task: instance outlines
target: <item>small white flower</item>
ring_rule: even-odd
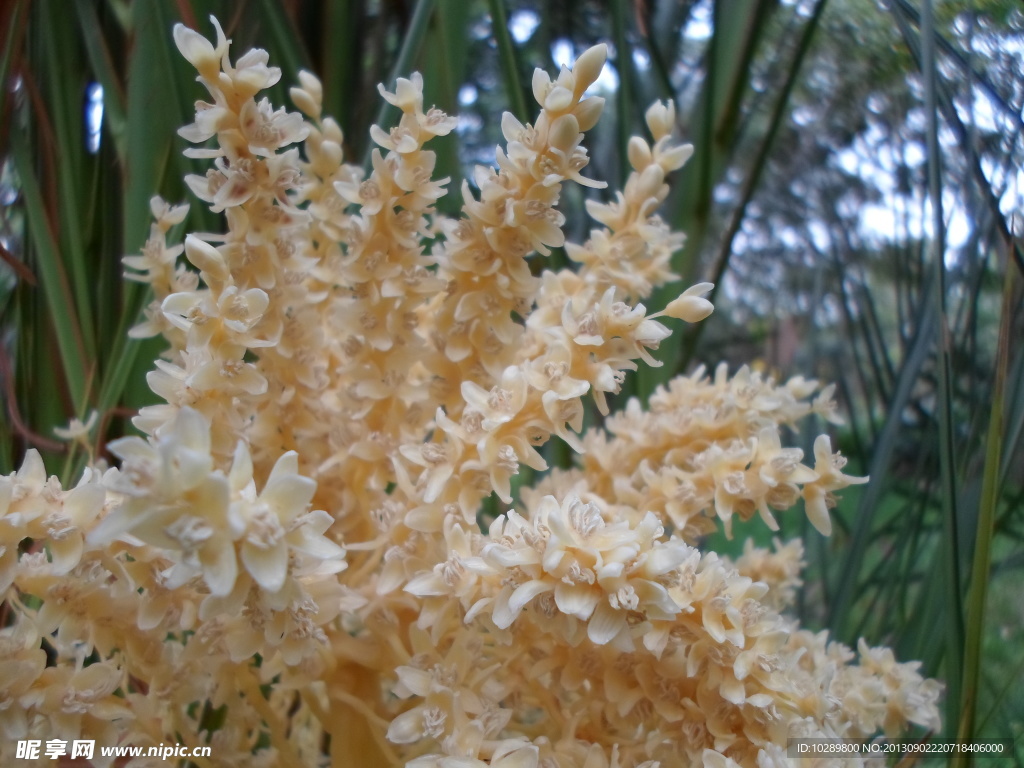
[[[70,442],[77,442],[88,445],[89,435],[96,424],[98,419],[98,412],[93,409],[84,423],[79,418],[72,418],[69,424],[66,428],[54,428],[53,432],[60,439]]]

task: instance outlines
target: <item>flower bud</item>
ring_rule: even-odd
[[[690,287],[681,295],[686,296],[703,296],[710,292],[714,288],[714,284],[710,282],[701,282]]]
[[[325,140],[329,140],[334,141],[340,145],[343,144],[343,133],[338,123],[332,117],[327,117],[323,119],[322,132]]]
[[[229,274],[226,264],[222,255],[217,249],[193,235],[187,235],[185,242],[185,253],[189,261],[209,278],[222,280],[227,278]]]
[[[501,125],[502,133],[507,142],[521,141],[526,129],[524,125],[510,112],[507,111],[502,114]]]
[[[663,103],[659,101],[654,103],[647,111],[645,117],[648,126],[656,141],[671,133],[675,123],[675,112],[674,103],[671,99]]]
[[[652,161],[652,154],[649,145],[640,136],[633,136],[628,143],[627,152],[629,161],[632,167],[638,171],[642,171],[650,165]]]
[[[290,98],[297,108],[303,113],[309,117],[315,119],[319,117],[321,110],[319,102],[313,98],[309,92],[297,87],[292,87],[289,91]]]
[[[713,304],[701,295],[708,292],[714,287],[712,283],[705,282],[694,285],[676,299],[668,304],[663,313],[668,316],[684,320],[685,322],[696,323],[708,317],[714,310]]]
[[[664,170],[658,165],[654,164],[650,164],[640,174],[638,185],[638,191],[641,197],[645,199],[654,197],[658,197],[664,182]]]
[[[338,142],[331,140],[324,140],[320,146],[320,151],[323,157],[332,165],[340,165],[343,158],[343,150],[341,146]]]
[[[576,117],[579,123],[579,127],[580,131],[587,131],[595,126],[601,115],[605,102],[604,97],[590,97],[580,101],[574,109],[573,113]]]
[[[561,116],[554,120],[550,128],[549,141],[551,146],[565,152],[570,152],[580,137],[579,127],[576,118],[571,114]]]
[[[311,73],[305,70],[301,70],[298,74],[299,81],[302,89],[305,91],[318,103],[322,102],[322,85],[319,79]]]
[[[585,51],[576,61],[572,69],[575,81],[573,96],[577,99],[595,82],[600,75],[608,56],[608,47],[604,44],[598,44]]]
[[[692,155],[694,150],[693,145],[689,144],[672,147],[663,152],[659,153],[658,162],[661,167],[667,172],[677,170],[683,166]]]
[[[573,95],[569,90],[561,86],[555,86],[546,95],[542,105],[544,109],[550,112],[561,112],[566,110],[572,105]]]
[[[532,80],[532,89],[534,97],[538,104],[543,107],[547,95],[551,89],[552,85],[550,76],[540,68],[535,68]]]

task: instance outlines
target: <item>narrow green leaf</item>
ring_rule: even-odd
[[[264,23],[261,28],[266,30],[269,40],[273,41],[274,58],[286,74],[286,79],[294,78],[301,69],[310,70],[312,65],[307,51],[282,3],[277,0],[262,0],[261,6]]]
[[[86,403],[88,379],[85,355],[75,311],[74,301],[57,244],[34,172],[25,136],[17,129],[11,135],[12,156],[20,178],[29,235],[36,254],[40,283],[54,327],[64,373],[76,412],[83,412]]]
[[[43,51],[41,76],[45,81],[45,100],[47,112],[37,111],[35,119],[49,123],[55,146],[42,148],[53,152],[53,166],[57,182],[56,219],[59,223],[58,238],[61,245],[57,253],[64,261],[64,268],[74,300],[73,306],[84,355],[87,360],[95,360],[96,352],[91,293],[94,285],[83,244],[83,168],[85,144],[85,123],[81,106],[84,102],[86,79],[81,68],[70,66],[69,58],[78,47],[71,24],[52,24],[39,42]],[[34,10],[50,18],[57,13],[51,2],[43,2]]]
[[[505,93],[510,102],[510,111],[520,122],[527,123],[532,117],[529,111],[523,88],[520,80],[518,64],[514,45],[510,35],[504,4],[504,0],[488,0],[492,23],[492,30],[498,45]]]
[[[320,64],[321,70],[315,73],[322,80],[324,96],[323,108],[325,114],[334,117],[346,131],[350,126],[347,120],[355,111],[345,101],[346,95],[358,92],[358,56],[360,52],[360,4],[350,0],[343,2],[326,3],[324,9]]]
[[[779,128],[785,120],[789,99],[802,67],[803,62],[814,38],[827,0],[818,0],[810,17],[804,27],[792,62],[770,118],[767,131],[743,186],[740,201],[733,213],[730,223],[713,263],[710,280],[715,286],[708,298],[712,301],[719,290],[733,251],[733,244],[742,226],[749,205],[758,187]],[[689,365],[707,323],[697,323],[683,338],[682,354],[670,372],[674,374],[682,371]]]
[[[188,104],[192,102],[184,93],[181,82],[191,83],[194,74],[169,43],[173,22],[163,3],[136,3],[132,5],[131,26],[133,41],[129,58],[124,154],[122,249],[129,254],[140,251],[149,230],[151,218],[149,203],[151,196],[164,187],[170,169],[178,173],[187,166],[170,163],[178,141],[174,133],[160,127],[184,125],[191,120]],[[130,380],[142,381],[150,363],[138,363],[141,344],[127,338],[127,331],[137,320],[148,295],[147,289],[136,283],[124,283],[119,321],[113,334],[107,367],[100,385],[97,406],[102,413],[118,404]]]
[[[7,83],[15,53],[15,41],[22,24],[22,11],[24,3],[19,1],[14,3],[7,11],[8,26],[4,34],[4,44],[0,54],[0,83]],[[8,103],[9,93],[9,88],[0,88],[0,117],[6,115],[9,107]]]
[[[936,330],[935,307],[931,302],[925,302],[921,307],[915,326],[916,330],[908,353],[900,368],[893,395],[886,408],[888,416],[873,448],[869,474],[871,478],[858,506],[853,537],[839,572],[835,596],[829,612],[831,629],[841,639],[849,639],[848,624],[850,620],[850,608],[854,601],[873,530],[876,514],[885,493],[896,445],[902,426],[899,416],[907,406],[924,365],[930,356],[932,343]]]
[[[163,187],[175,137],[160,127],[185,125],[192,119],[182,107],[182,103],[192,103],[181,92],[178,82],[194,75],[186,62],[171,54],[173,47],[168,45],[173,24],[163,3],[133,3],[132,8],[132,44],[129,58],[126,119],[126,151],[124,159],[124,203],[123,247],[128,252],[136,252],[145,240],[150,224],[149,199]]]
[[[672,267],[689,285],[698,271],[698,257],[704,246],[710,220],[713,188],[726,168],[733,151],[741,105],[747,93],[752,61],[768,27],[767,21],[778,5],[777,0],[736,0],[728,3],[716,2],[714,6],[714,28],[705,59],[706,77],[692,114],[696,116],[689,128],[688,140],[695,146],[695,154],[680,174],[675,196],[680,203],[676,210],[667,214],[674,228],[687,233],[686,247],[674,256]],[[640,368],[638,391],[648,393],[678,370],[681,348],[677,345],[665,347],[662,355],[665,365],[659,369]],[[678,287],[657,289],[650,302],[651,306],[659,308],[675,297]]]
[[[619,77],[619,85],[615,94],[617,153],[619,160],[618,174],[620,186],[624,184],[630,170],[627,159],[628,143],[633,132],[636,109],[634,102],[635,73],[632,64],[632,48],[627,39],[627,28],[630,9],[626,0],[616,0],[612,3],[613,29],[616,51],[615,63]]]
[[[391,74],[385,86],[391,89],[398,77],[408,77],[423,44],[435,6],[435,0],[417,0],[410,24],[404,35],[399,54],[391,70]],[[393,105],[383,100],[375,121],[378,126],[386,126],[390,124],[392,115],[398,110]],[[367,146],[362,167],[369,169],[373,145],[371,141]]]
[[[124,155],[125,112],[125,95],[122,78],[115,67],[109,47],[94,4],[78,2],[73,5],[77,13],[85,49],[93,72],[103,89],[104,120],[107,132],[116,146],[118,156]]]
[[[430,33],[429,48],[449,52],[444,56],[424,56],[424,97],[426,106],[437,106],[450,114],[457,114],[459,89],[465,80],[468,59],[465,46],[459,43],[465,38],[468,21],[468,6],[458,0],[441,0]],[[431,140],[429,149],[436,153],[435,178],[450,178],[447,189],[451,192],[438,200],[438,210],[449,215],[458,216],[461,205],[458,195],[450,191],[460,189],[463,176],[455,134]]]
[[[931,0],[924,0],[921,25],[922,69],[927,126],[926,130],[929,197],[932,215],[932,236],[931,261],[937,277],[932,283],[938,328],[937,343],[938,392],[936,408],[938,416],[941,496],[943,512],[943,542],[944,578],[946,601],[946,672],[948,681],[947,708],[948,727],[952,728],[960,703],[960,686],[963,672],[964,634],[960,566],[960,538],[957,504],[956,461],[953,428],[951,377],[951,341],[946,309],[945,234],[942,199],[941,158],[938,137],[939,106],[936,90],[937,68],[935,53],[935,36]]]
[[[991,552],[996,513],[1000,492],[998,479],[1004,440],[1004,400],[1009,362],[1012,324],[1015,269],[1008,265],[1004,288],[996,367],[993,384],[978,521],[967,606],[966,636],[963,665],[963,678],[959,705],[960,717],[956,738],[961,741],[970,741],[976,736],[975,723],[977,713],[983,629],[985,625],[986,599],[991,567]],[[955,764],[967,764],[958,758]]]

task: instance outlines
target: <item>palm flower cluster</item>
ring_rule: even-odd
[[[673,277],[667,265],[683,240],[654,213],[692,149],[673,140],[674,106],[656,102],[645,115],[652,139],[631,138],[629,181],[608,203],[586,203],[597,224],[584,244],[565,242],[558,205],[565,183],[605,186],[588,178],[584,134],[598,121],[604,100],[588,94],[607,57],[599,45],[553,79],[538,69],[532,84],[540,114],[532,125],[505,115],[496,168],[477,168],[457,220],[435,212],[448,180],[435,178],[430,139],[452,132],[456,120],[425,105],[418,74],[380,94],[402,112],[393,128],[374,127],[369,171],[345,162],[340,125],[321,113],[321,85],[307,72],[290,94],[300,113],[274,107],[259,93],[281,78],[261,49],[233,61],[217,21],[215,42],[179,25],[174,39],[209,94],[181,135],[198,146],[185,154],[211,161],[207,173],[185,179],[195,196],[226,220],[226,232],[167,240],[187,211],[154,198],[152,231],[142,253],[125,259],[130,278],[151,285],[154,297],[134,337],[162,335],[169,345],[147,380],[161,401],[134,419],[141,434],[108,445],[119,466],[94,462],[74,488],[64,490],[31,450],[18,471],[0,479],[0,591],[9,617],[0,632],[0,754],[20,739],[94,740],[103,745],[212,747],[195,765],[613,768],[788,765],[787,738],[897,736],[911,725],[937,729],[940,686],[882,648],[849,649],[784,617],[800,583],[800,543],[747,549],[735,562],[699,547],[706,532],[757,516],[767,525],[802,500],[812,524],[827,535],[835,491],[864,479],[847,476],[826,435],[817,439],[812,462],[780,442],[780,429],[812,413],[835,419],[830,391],[800,377],[780,385],[749,370],[693,373],[610,416],[606,397],[671,334],[661,316],[697,323],[711,314],[707,284],[693,285],[658,313],[640,302]],[[552,470],[513,498],[512,480],[524,466],[547,470],[540,448],[555,436],[581,455],[574,469]],[[563,246],[575,265],[559,271],[532,270],[527,258]],[[491,493],[514,507],[493,521],[477,522],[482,503]],[[585,397],[607,416],[602,429],[581,434]]]

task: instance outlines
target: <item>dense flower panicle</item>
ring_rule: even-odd
[[[146,338],[162,334],[169,345],[172,354],[183,349],[185,345],[184,334],[174,332],[171,324],[163,315],[161,307],[164,299],[174,293],[194,290],[198,284],[197,276],[193,272],[177,268],[177,258],[184,250],[184,246],[167,247],[166,236],[171,227],[184,221],[188,211],[188,205],[171,207],[159,197],[153,197],[149,203],[154,220],[141,255],[125,256],[122,260],[125,266],[132,271],[125,273],[126,279],[149,284],[155,297],[145,309],[145,320],[131,329],[128,335],[133,338]]]
[[[602,44],[584,53],[572,70],[564,68],[554,82],[538,69],[533,92],[542,111],[534,124],[524,125],[507,112],[502,119],[502,131],[508,143],[506,149],[497,148],[498,170],[478,167],[473,175],[480,197],[474,196],[467,181],[462,188],[465,217],[448,225],[446,242],[433,250],[439,275],[449,286],[429,304],[430,336],[437,353],[433,366],[437,375],[450,382],[470,380],[488,386],[510,362],[522,330],[510,315],[526,315],[535,298],[537,283],[524,259],[534,251],[545,255],[565,242],[561,227],[566,219],[557,209],[562,183],[569,180],[586,185],[605,186],[585,179],[580,173],[590,160],[582,143],[583,133],[595,124],[603,105],[602,97],[584,97],[584,91],[596,80],[608,52]],[[451,411],[461,407],[457,390],[450,390],[441,404]]]
[[[792,605],[798,589],[803,583],[800,574],[805,564],[803,557],[803,544],[798,538],[783,544],[778,538],[774,538],[772,550],[756,547],[752,539],[745,540],[742,556],[736,560],[735,567],[741,575],[766,584],[769,589],[761,601],[773,609],[781,612]]]
[[[591,239],[582,246],[567,242],[566,251],[570,258],[581,264],[580,274],[603,285],[616,285],[626,299],[646,298],[654,288],[676,278],[669,268],[670,256],[684,245],[684,235],[671,231],[655,211],[668,195],[669,187],[664,181],[667,174],[680,168],[692,154],[692,145],[677,145],[671,135],[675,122],[674,104],[670,101],[653,105],[647,113],[647,123],[655,139],[653,146],[637,135],[629,141],[628,156],[632,171],[622,192],[617,193],[615,201],[605,204],[589,199],[586,204],[588,213],[606,229],[591,231]]]
[[[842,457],[832,453],[827,435],[816,439],[814,469],[804,464],[802,450],[782,447],[778,430],[813,412],[831,421],[836,419],[831,386],[821,390],[813,400],[807,400],[818,391],[818,384],[798,377],[781,386],[744,367],[730,378],[722,365],[710,379],[701,368],[689,377],[680,377],[651,395],[649,411],[643,411],[636,399],[606,421],[606,432],[591,431],[584,442],[583,464],[586,480],[597,494],[636,509],[655,510],[690,543],[714,529],[713,516],[721,519],[730,534],[734,516],[746,521],[756,514],[773,530],[778,530],[772,510],[785,510],[804,497],[809,518],[822,533],[830,531],[827,506],[836,502],[832,492],[867,479],[841,475]],[[545,482],[558,482],[556,472]]]
[[[611,415],[607,397],[671,335],[666,318],[700,323],[711,314],[710,283],[696,283],[658,312],[639,303],[672,278],[669,262],[684,240],[655,213],[668,194],[667,179],[693,152],[673,138],[675,106],[657,102],[645,115],[652,140],[633,136],[627,147],[631,172],[621,192],[585,205],[597,225],[581,245],[564,240],[561,185],[605,186],[588,176],[584,135],[599,119],[604,100],[587,94],[608,54],[594,46],[553,78],[538,69],[531,86],[540,112],[531,125],[505,114],[495,168],[478,168],[462,189],[462,218],[448,220],[433,208],[448,191],[427,142],[452,132],[456,120],[424,102],[422,77],[401,78],[380,96],[402,112],[395,126],[373,126],[370,168],[345,163],[342,129],[322,111],[322,84],[306,71],[289,93],[299,113],[279,108],[260,93],[282,77],[261,49],[230,60],[230,43],[216,19],[214,42],[178,24],[173,39],[210,95],[180,134],[209,169],[185,179],[195,197],[225,219],[224,231],[168,240],[189,209],[153,198],[151,232],[141,254],[125,257],[126,277],[152,286],[153,298],[132,337],[164,336],[168,347],[146,379],[160,401],[134,418],[142,435],[108,443],[118,466],[97,462],[66,490],[30,450],[18,470],[0,480],[0,587],[6,620],[0,631],[0,762],[20,739],[94,739],[98,744],[210,746],[218,766],[405,765],[415,768],[645,768],[789,765],[787,738],[898,736],[911,726],[937,731],[940,685],[863,640],[855,651],[784,618],[800,586],[801,542],[746,548],[735,563],[699,547],[718,521],[733,535],[755,516],[776,531],[775,516],[803,501],[810,522],[827,535],[836,492],[855,482],[825,434],[815,440],[812,460],[781,442],[780,431],[812,413],[837,422],[831,388],[797,377],[781,385],[747,368],[692,373]],[[572,469],[549,471],[540,448],[554,436],[582,455]],[[527,258],[564,245],[573,269],[532,270]],[[491,493],[508,506],[483,529],[477,516]],[[602,429],[582,430],[589,400],[606,416]],[[92,420],[61,430],[61,438],[86,443]],[[520,483],[523,466],[545,474],[530,487]]]
[[[551,496],[544,498],[528,523],[512,511],[492,524],[489,543],[482,550],[482,560],[500,576],[504,586],[495,598],[483,598],[496,628],[507,629],[527,605],[547,603],[545,624],[574,646],[584,633],[597,646],[616,641],[625,648],[632,648],[632,632],[640,622],[664,622],[672,619],[680,611],[661,580],[689,557],[692,549],[680,542],[661,542],[657,540],[663,531],[654,514],[650,514],[634,527],[625,522],[607,524],[598,508],[570,495],[561,505]],[[470,616],[484,609],[483,601],[470,607]],[[555,611],[549,610],[552,599]]]

